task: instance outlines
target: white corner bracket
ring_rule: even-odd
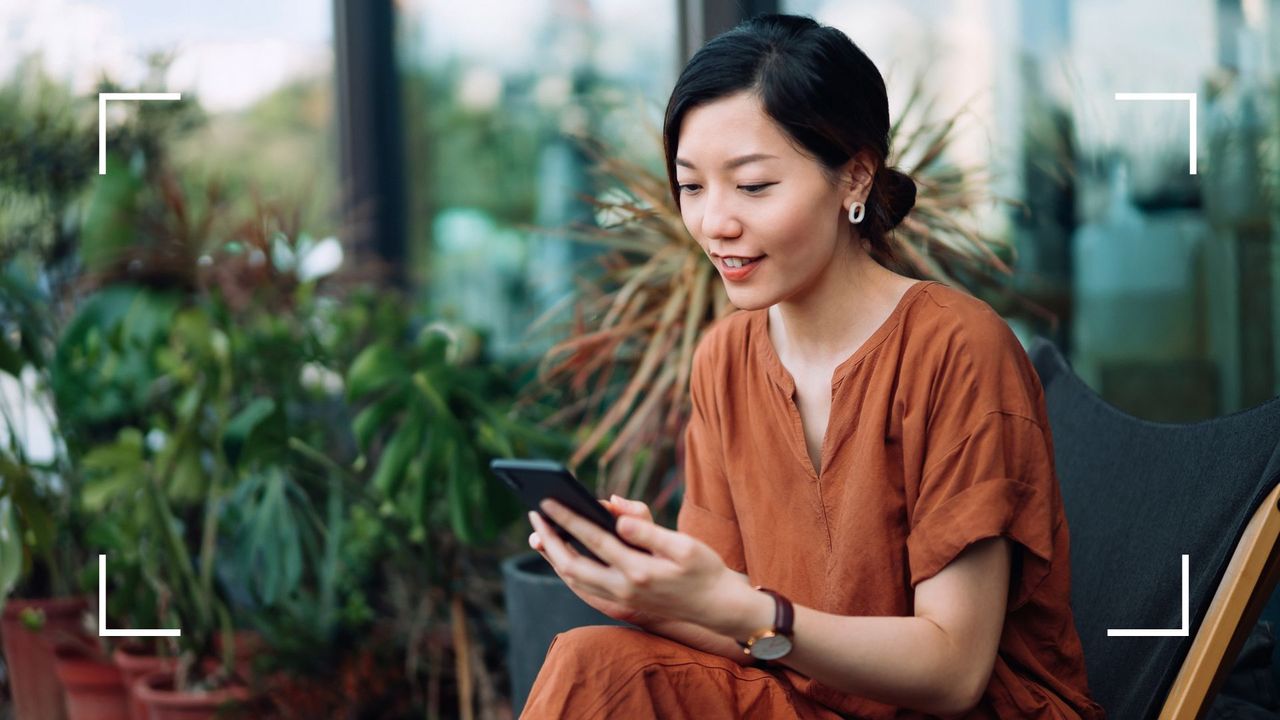
[[[1187,637],[1189,633],[1189,555],[1183,554],[1181,558],[1182,577],[1181,600],[1181,613],[1182,617],[1181,628],[1175,629],[1107,629],[1107,636],[1146,637]]]
[[[117,100],[140,100],[144,101],[157,100],[165,100],[176,101],[181,99],[181,93],[98,93],[98,139],[99,161],[99,175],[106,175],[106,105],[108,101]]]
[[[110,629],[106,627],[106,554],[98,554],[98,593],[99,597],[98,612],[99,637],[181,637],[181,629]]]
[[[1148,92],[1136,92],[1132,93],[1116,92],[1113,97],[1118,101],[1184,101],[1188,103],[1189,131],[1189,175],[1197,175],[1197,93],[1178,92],[1170,93]]]

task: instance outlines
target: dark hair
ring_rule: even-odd
[[[710,40],[686,64],[673,89],[665,115],[663,135],[668,178],[677,206],[681,203],[674,162],[683,117],[694,108],[743,91],[753,92],[760,98],[765,112],[798,147],[818,160],[831,174],[860,151],[870,151],[877,168],[866,203],[866,215],[858,231],[870,243],[873,256],[896,264],[898,258],[886,234],[899,224],[915,204],[916,185],[909,176],[885,165],[889,150],[889,120],[887,96],[883,78],[870,59],[842,32],[800,15],[761,14]]]

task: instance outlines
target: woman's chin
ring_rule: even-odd
[[[762,309],[772,306],[776,301],[772,294],[753,289],[749,290],[741,288],[736,288],[727,283],[726,292],[729,302],[738,309],[746,311]]]

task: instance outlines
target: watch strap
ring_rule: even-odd
[[[756,589],[773,597],[775,601],[775,616],[773,629],[775,633],[789,637],[793,637],[794,617],[794,607],[790,600],[777,591],[762,587],[757,587]]]
[[[790,600],[778,592],[761,586],[755,586],[756,590],[765,593],[775,600],[775,613],[773,625],[771,629],[772,633],[789,638],[793,638],[794,612],[794,607]],[[750,649],[755,640],[770,631],[763,630],[754,634],[746,641],[737,640],[738,644],[750,656]],[[756,661],[761,663],[766,661]]]

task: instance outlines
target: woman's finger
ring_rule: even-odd
[[[588,548],[598,557],[610,566],[615,566],[627,562],[627,555],[635,552],[619,541],[615,535],[556,502],[551,500],[544,500],[541,506],[544,512],[566,532],[571,535]]]
[[[633,545],[650,551],[656,556],[667,558],[676,558],[687,557],[695,548],[697,541],[685,534],[662,527],[653,522],[631,517],[619,519],[618,532],[622,538]]]
[[[604,566],[578,553],[563,540],[537,512],[529,512],[530,520],[542,541],[543,553],[561,578],[572,585],[576,585],[593,595],[611,599],[617,596],[608,589],[617,584],[617,579],[610,577],[611,571]]]
[[[618,508],[619,514],[624,514],[652,521],[652,514],[650,509],[645,503],[624,498],[615,494],[610,497],[610,502],[612,506]]]

